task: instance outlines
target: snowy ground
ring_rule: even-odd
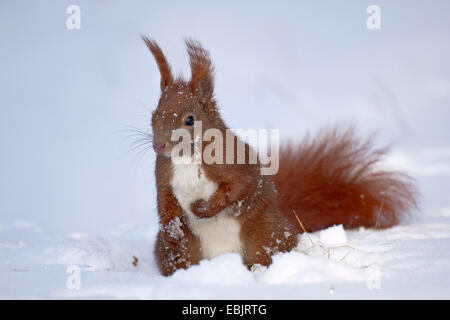
[[[366,25],[368,1],[283,1],[274,6],[274,1],[148,1],[92,0],[32,1],[0,1],[0,188],[0,298],[377,298],[450,298],[450,87],[450,2],[446,0],[427,1],[423,0],[376,0],[381,9],[382,30],[369,30]],[[416,178],[422,195],[421,208],[409,224],[382,231],[366,230],[345,231],[334,229],[327,234],[317,233],[302,239],[297,251],[277,256],[271,268],[251,272],[244,268],[236,255],[226,255],[166,278],[159,276],[153,261],[152,249],[157,227],[153,168],[154,156],[151,151],[139,161],[142,150],[133,150],[129,127],[149,130],[149,115],[158,101],[160,77],[153,59],[138,34],[155,38],[164,50],[176,74],[190,75],[183,38],[194,37],[210,50],[216,69],[216,95],[225,121],[231,128],[256,129],[280,128],[280,140],[297,139],[328,124],[356,123],[364,136],[378,129],[380,145],[393,144],[395,149],[385,164],[404,170]],[[81,30],[69,30],[66,23],[68,6],[78,4],[81,11]],[[76,281],[77,267],[80,271],[80,290],[70,290]],[[133,255],[140,259],[137,268],[132,265]]]
[[[357,299],[410,298],[450,298],[450,221],[449,212],[443,212],[441,216],[424,222],[415,222],[386,230],[360,230],[344,231],[340,226],[300,237],[300,245],[292,252],[276,256],[272,265],[268,269],[258,268],[250,272],[242,264],[237,254],[227,254],[185,270],[179,271],[167,279],[159,275],[153,260],[152,249],[156,227],[125,225],[104,236],[95,236],[79,233],[72,233],[62,237],[52,236],[31,222],[20,220],[0,228],[0,298],[41,299],[91,298],[148,299],[294,299],[309,298],[336,299],[353,298]],[[79,290],[74,279],[79,267]],[[132,264],[134,255],[139,259],[137,267]]]

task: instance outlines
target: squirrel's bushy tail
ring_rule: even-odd
[[[387,148],[379,149],[374,147],[372,138],[362,141],[354,137],[354,128],[343,130],[337,129],[322,131],[314,138],[307,137],[299,145],[289,144],[280,149],[280,164],[279,171],[273,178],[279,193],[282,211],[292,223],[298,226],[299,233],[303,231],[294,213],[298,216],[304,227],[309,232],[340,224],[347,228],[362,227],[386,228],[397,224],[401,218],[417,207],[417,199],[418,193],[414,184],[409,176],[399,172],[389,171],[379,168],[380,159],[386,152]]]

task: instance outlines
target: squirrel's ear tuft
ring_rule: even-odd
[[[144,36],[140,36],[150,50],[154,57],[158,66],[161,76],[161,90],[163,90],[173,82],[173,78],[171,73],[171,69],[162,51],[158,45],[155,41]]]
[[[202,103],[208,103],[212,101],[214,92],[214,69],[209,56],[209,52],[203,48],[199,42],[195,40],[189,39],[185,41],[190,61],[191,73],[191,79],[189,83],[192,93],[198,97]]]

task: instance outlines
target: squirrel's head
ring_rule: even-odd
[[[172,75],[170,66],[167,61],[161,49],[153,40],[143,37],[144,41],[156,60],[161,76],[161,96],[157,108],[152,114],[153,146],[156,153],[169,155],[177,141],[171,141],[172,132],[177,129],[187,129],[190,133],[191,137],[194,137],[194,126],[197,121],[201,121],[203,131],[215,126],[220,119],[214,98],[213,68],[208,51],[203,48],[198,41],[192,40],[186,40],[187,51],[190,59],[191,75],[189,82],[179,78],[174,79]]]

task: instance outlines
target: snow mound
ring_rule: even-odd
[[[343,246],[347,244],[347,240],[346,233],[342,225],[337,225],[339,226],[333,226],[321,231],[320,232],[320,242],[325,245],[328,246],[338,247],[339,246]]]

